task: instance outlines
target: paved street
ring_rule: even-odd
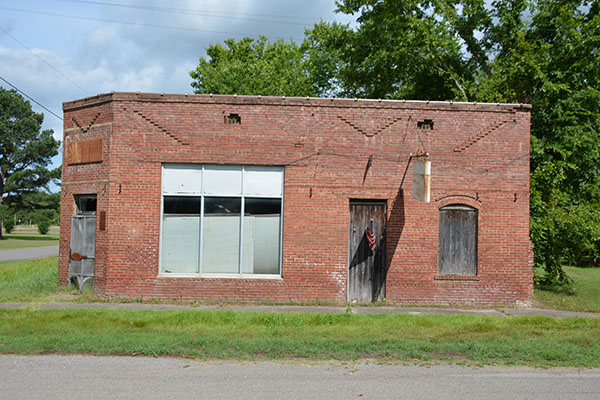
[[[13,260],[21,260],[34,259],[46,257],[54,255],[58,255],[59,248],[58,244],[53,246],[37,247],[31,248],[8,250],[0,250],[0,261]]]
[[[600,369],[537,369],[521,367],[492,367],[478,368],[454,366],[401,366],[366,364],[251,363],[201,362],[191,360],[159,358],[69,356],[53,356],[0,356],[0,399],[49,399],[76,398],[117,400],[122,399],[257,399],[261,400],[302,399],[477,399],[543,400],[564,399],[597,399],[600,392]]]

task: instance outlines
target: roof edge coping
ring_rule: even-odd
[[[143,102],[152,101],[217,104],[222,103],[280,105],[304,105],[321,106],[333,104],[338,105],[348,105],[348,103],[355,103],[365,105],[372,105],[379,104],[393,106],[411,105],[428,106],[432,108],[457,106],[461,107],[474,106],[489,108],[505,108],[527,110],[531,110],[531,105],[523,103],[495,103],[417,100],[368,99],[328,97],[308,97],[266,96],[257,95],[217,94],[176,94],[133,92],[110,92],[71,101],[63,102],[63,111],[69,111],[75,109],[104,103],[112,101],[138,101]]]

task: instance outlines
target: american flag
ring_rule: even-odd
[[[376,252],[377,248],[376,240],[377,241],[375,234],[374,225],[374,223],[372,219],[367,227],[366,232],[366,236],[370,249],[374,252]]]

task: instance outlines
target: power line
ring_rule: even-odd
[[[261,22],[306,25],[302,23],[296,23],[281,21],[272,21],[248,19],[243,17],[236,17],[236,15],[243,15],[273,18],[284,18],[311,21],[312,24],[314,20],[321,20],[327,22],[347,23],[356,22],[356,19],[347,21],[341,21],[326,19],[319,17],[304,17],[266,14],[244,13],[239,13],[235,11],[229,12],[223,12],[208,10],[204,10],[181,8],[160,7],[156,6],[138,5],[125,4],[120,3],[85,0],[55,0],[57,1],[81,4],[87,4],[136,9],[151,11],[174,13],[188,15],[200,15],[231,19],[238,19]],[[542,28],[538,27],[536,30],[552,32],[556,31],[560,28]],[[376,31],[391,33],[399,33],[399,31],[393,30],[383,30],[377,29]],[[473,29],[479,29],[480,25],[460,25]],[[409,26],[413,24],[407,22],[405,23],[395,24],[401,26]]]
[[[62,121],[63,121],[63,118],[58,115],[42,104],[33,98],[11,83],[1,76],[0,75],[0,79],[5,82],[17,91],[38,105],[50,113],[54,116]]]
[[[307,25],[305,23],[284,21],[263,20],[243,17],[239,16],[247,16],[271,18],[282,18],[286,19],[312,21],[309,23],[314,23],[314,20],[321,20],[321,17],[306,17],[266,14],[240,13],[235,11],[227,12],[222,12],[207,10],[180,8],[161,7],[144,5],[136,5],[117,3],[110,3],[97,1],[75,0],[56,0],[64,2],[82,4],[98,5],[151,11],[189,15],[209,16],[210,17],[245,20],[257,22],[275,23],[282,24]],[[332,20],[323,20],[329,22],[336,22]]]
[[[34,52],[23,43],[10,33],[1,26],[0,25],[0,30],[4,31],[4,32],[24,48],[27,50],[52,69],[60,75],[65,79],[77,87],[81,90],[87,95],[91,95],[89,92],[76,83],[40,56]]]
[[[0,7],[0,9],[28,13],[32,14],[52,16],[65,18],[86,20],[91,21],[121,24],[132,26],[140,26],[154,28],[159,28],[186,31],[232,35],[239,36],[258,37],[262,35],[253,35],[242,33],[218,31],[206,30],[198,29],[196,28],[180,27],[165,25],[151,24],[134,22],[111,20],[99,18],[68,15],[31,10],[27,10],[7,7]],[[276,37],[274,38],[287,39],[283,37]],[[302,41],[297,38],[290,38],[292,39]]]

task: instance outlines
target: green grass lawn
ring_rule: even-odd
[[[534,298],[537,303],[543,307],[574,311],[600,312],[600,268],[591,268],[563,267],[568,275],[574,281],[570,284],[562,287],[537,288],[535,292]]]
[[[58,245],[59,241],[59,234],[50,234],[42,235],[35,233],[13,233],[11,234],[4,234],[4,240],[0,240],[0,250],[5,250],[38,247]]]
[[[430,315],[384,314],[380,315],[273,313],[190,310],[183,311],[67,309],[40,310],[26,309],[0,309],[0,353],[39,354],[50,352],[129,355],[134,354],[153,356],[186,356],[204,359],[270,359],[345,360],[374,359],[385,362],[416,362],[420,363],[443,362],[477,364],[511,364],[537,366],[569,366],[600,367],[600,319],[582,318],[556,320],[548,317],[496,317],[472,315]],[[0,302],[30,301],[41,302],[67,291],[57,285],[57,256],[38,260],[0,262]],[[569,273],[582,270],[581,281],[588,281],[598,270],[569,269]],[[575,292],[583,292],[575,279]]]
[[[49,295],[54,294],[59,290],[58,283],[58,257],[54,256],[35,260],[11,261],[6,261],[0,262],[0,302],[30,301],[34,301],[42,299]]]
[[[183,356],[203,359],[280,360],[284,359],[335,360],[375,359],[385,362],[443,362],[475,364],[507,364],[539,366],[569,366],[600,367],[600,320],[587,318],[557,320],[546,317],[492,317],[468,315],[417,315],[397,314],[375,315],[333,314],[296,314],[191,310],[187,311],[75,310],[0,310],[0,353],[37,354],[50,352],[160,356]]]

